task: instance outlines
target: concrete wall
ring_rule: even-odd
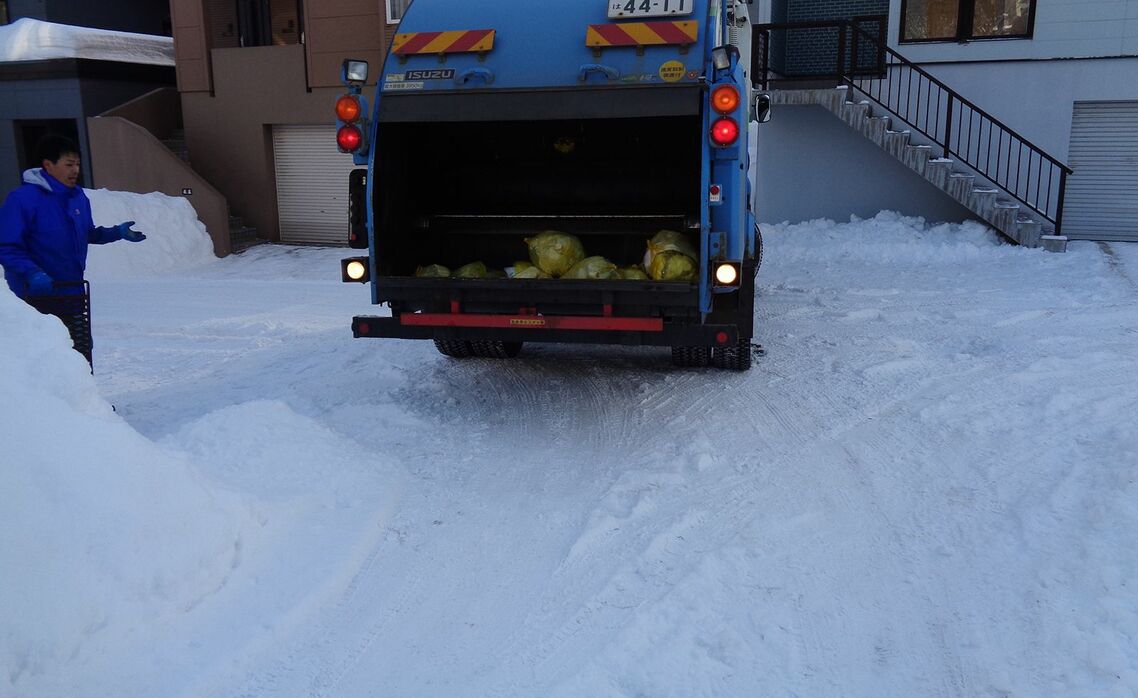
[[[1037,0],[1034,39],[976,40],[968,43],[944,42],[921,44],[902,44],[898,50],[908,58],[919,63],[938,61],[974,61],[1124,56],[1138,56],[1138,0]],[[890,45],[897,49],[901,16],[901,0],[890,0]]]
[[[230,245],[227,202],[223,196],[144,128],[121,117],[97,117],[86,120],[93,164],[94,187],[143,193],[158,191],[169,196],[187,198],[208,230],[214,243],[215,255],[224,256],[230,253]],[[193,193],[185,195],[186,189]]]
[[[271,136],[273,124],[334,124],[334,104],[342,88],[307,89],[305,81],[304,46],[284,46],[228,49],[213,49],[214,93],[183,93],[182,100],[187,142],[194,168],[225,195],[234,214],[241,216],[257,229],[261,237],[279,240],[276,198],[276,183]]]
[[[121,117],[144,128],[160,140],[170,138],[175,130],[183,129],[180,97],[176,89],[166,86],[108,110],[98,116]]]
[[[1138,99],[1138,57],[1095,60],[1037,61],[1020,61],[989,63],[934,64],[924,66],[927,70],[979,106],[1060,160],[1065,161],[1068,157],[1074,105],[1075,101],[1132,101]]]
[[[77,78],[0,81],[0,192],[5,193],[19,185],[21,175],[20,156],[16,120],[68,119],[78,121],[81,150],[86,154],[85,129],[81,126],[84,115],[80,84]],[[84,158],[83,179],[87,182],[91,181],[89,164]]]
[[[921,216],[930,221],[961,221],[975,218],[971,213],[821,107],[813,106],[777,107],[771,121],[758,127],[756,213],[760,222],[802,221],[823,217],[845,222],[852,215],[871,217],[882,210],[894,210],[907,215]]]

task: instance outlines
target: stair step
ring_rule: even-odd
[[[887,130],[884,135],[884,140],[882,144],[885,150],[898,159],[902,159],[904,154],[904,149],[908,146],[911,135],[909,131],[895,131]]]
[[[958,201],[962,202],[966,202],[974,186],[975,176],[970,174],[954,173],[948,176],[947,189],[947,193]]]
[[[924,145],[914,145],[910,144],[905,147],[901,158],[902,162],[912,169],[920,174],[924,174],[926,165],[932,156],[932,150],[930,146]]]
[[[942,190],[947,188],[948,178],[953,172],[954,160],[943,158],[932,158],[926,163],[924,175],[927,180]]]
[[[860,103],[853,103],[847,102],[842,105],[841,113],[842,118],[850,125],[859,129],[863,121],[869,114],[869,104],[864,102]]]

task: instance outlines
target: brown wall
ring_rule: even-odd
[[[231,211],[256,227],[261,238],[279,240],[275,174],[272,145],[273,124],[334,124],[334,101],[344,91],[339,81],[340,66],[345,57],[369,60],[373,85],[394,27],[386,25],[385,0],[321,0],[304,3],[305,45],[227,48],[227,27],[210,20],[229,0],[170,0],[175,27],[175,48],[187,143],[194,168],[226,195]],[[196,47],[207,47],[204,61],[197,58]]]
[[[177,80],[178,89],[182,92],[203,91],[207,92],[211,89],[210,80],[209,52],[206,29],[207,21],[202,0],[170,0],[174,42]]]
[[[160,139],[169,139],[174,131],[183,128],[181,101],[178,91],[173,88],[160,88],[99,115],[107,117],[114,116],[123,118],[141,126]]]
[[[87,124],[92,164],[94,185],[100,188],[141,193],[158,192],[175,197],[183,197],[183,189],[190,189],[193,193],[187,198],[206,227],[213,241],[215,254],[225,256],[231,252],[229,233],[227,204],[224,196],[203,179],[144,128],[122,117],[88,117]]]

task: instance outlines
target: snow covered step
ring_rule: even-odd
[[[925,145],[910,145],[905,146],[901,160],[911,169],[918,173],[923,175],[926,165],[932,157],[932,150],[931,146]]]
[[[969,194],[969,200],[968,205],[970,209],[990,222],[993,214],[998,195],[998,190],[993,188],[985,187],[974,187]]]
[[[860,128],[864,120],[869,114],[869,104],[865,102],[857,103],[851,103],[847,102],[842,105],[841,116],[848,124],[856,128]]]
[[[949,174],[946,192],[958,201],[967,205],[971,191],[974,187],[975,175],[959,173]]]
[[[892,120],[887,116],[869,116],[864,119],[862,129],[862,133],[879,145],[884,143],[885,134],[889,129]]]
[[[1031,246],[1038,245],[1043,235],[1043,227],[1040,221],[1025,217],[1021,217],[1017,219],[1010,235],[1022,245]],[[1054,251],[1066,251],[1065,241],[1061,250]]]
[[[884,139],[882,146],[885,150],[898,159],[903,159],[904,155],[904,150],[909,144],[910,132],[906,131],[895,131],[887,130],[884,135]]]
[[[925,168],[924,175],[927,180],[942,190],[946,189],[948,182],[948,177],[953,173],[954,161],[948,158],[932,158],[926,163]]]

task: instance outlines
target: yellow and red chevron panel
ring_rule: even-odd
[[[493,28],[482,30],[463,30],[432,32],[401,33],[395,35],[392,45],[393,54],[399,55],[442,54],[489,51],[493,49],[496,32]]]
[[[698,39],[698,21],[657,21],[614,24],[592,24],[588,27],[586,45],[595,48],[619,46],[687,45],[696,43]]]

